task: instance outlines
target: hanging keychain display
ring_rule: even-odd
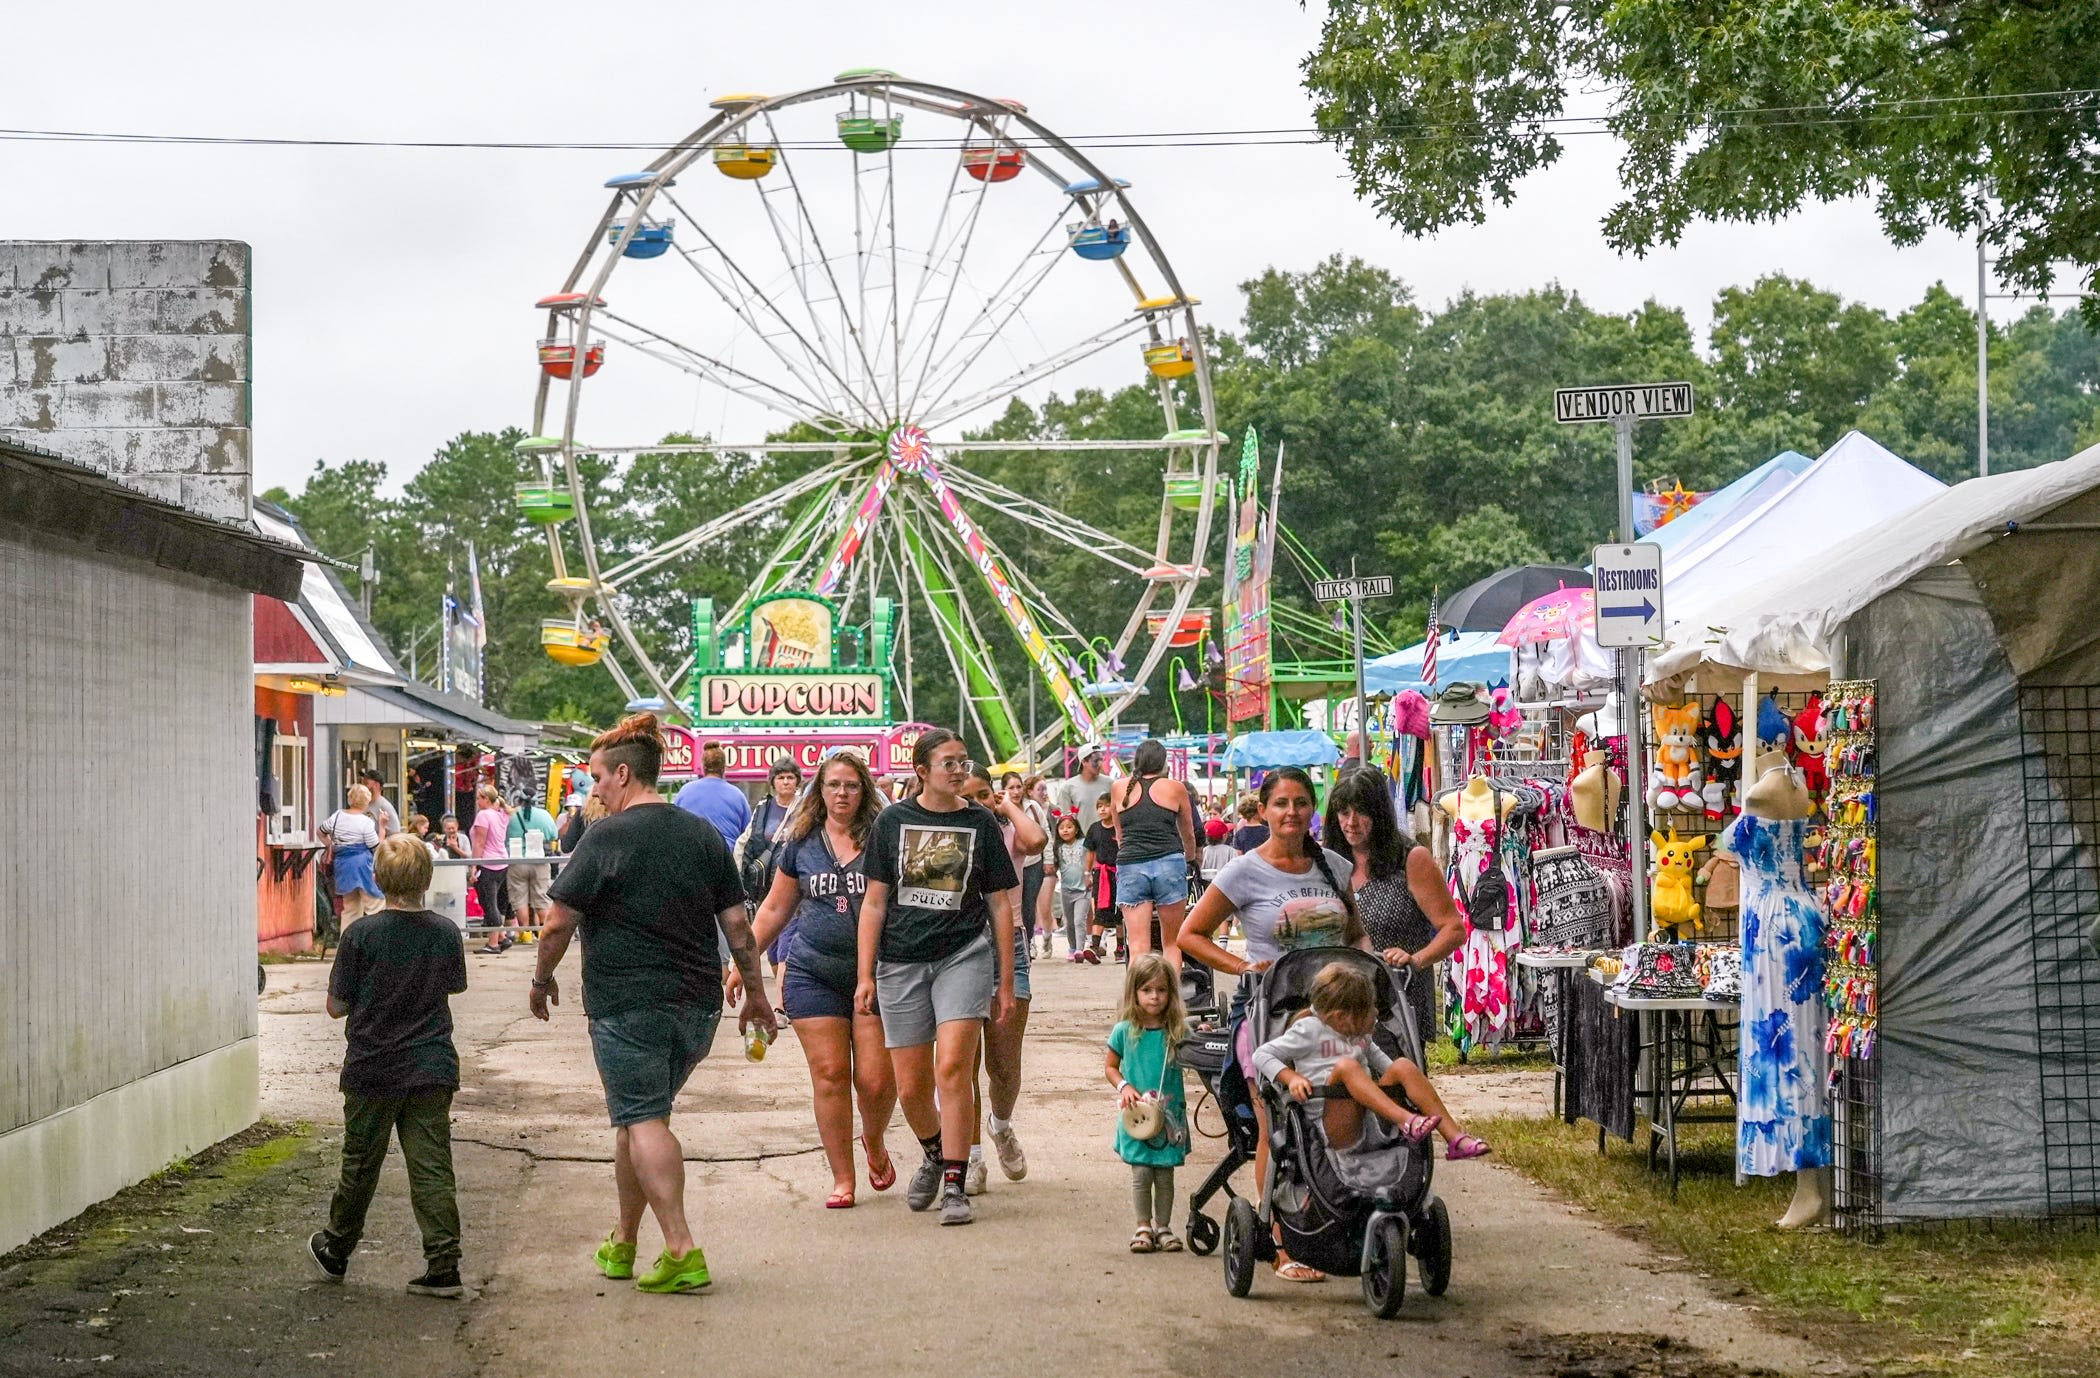
[[[1824,697],[1825,763],[1829,781],[1825,827],[1815,860],[1826,923],[1827,958],[1824,996],[1830,1017],[1825,1048],[1834,1055],[1864,1060],[1873,1058],[1878,1016],[1878,941],[1879,909],[1876,822],[1875,682],[1870,680],[1833,681]]]

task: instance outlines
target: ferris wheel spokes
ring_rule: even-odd
[[[773,512],[824,486],[843,482],[855,468],[869,461],[865,455],[856,459],[848,458],[817,469],[686,532],[672,537],[600,573],[599,584],[614,588],[683,555],[734,528]],[[708,447],[718,451],[724,447]]]
[[[970,206],[953,239],[944,247],[943,235],[954,207],[967,156],[967,146],[961,146],[954,166],[951,170],[949,186],[929,240],[929,248],[921,262],[911,304],[905,315],[900,335],[909,337],[927,296],[928,284],[936,280],[933,270],[935,263],[948,263],[952,253],[953,265],[946,274],[948,285],[933,333],[937,337],[940,317],[944,317],[956,290],[965,275],[969,250],[974,240],[975,230],[993,183],[990,179],[979,180],[962,192],[970,198]],[[910,357],[901,357],[900,372],[910,369]]]
[[[911,409],[916,415],[920,410],[920,399],[928,394],[929,387],[952,388],[982,357],[981,349],[968,352],[952,373],[947,372],[958,351],[973,343],[985,347],[995,340],[1064,259],[1063,249],[1050,243],[1062,230],[1061,209],[996,290],[989,294],[944,350],[939,347],[950,314],[946,305],[926,338],[925,357],[912,393]]]
[[[957,492],[971,497],[1015,521],[1041,531],[1061,541],[1140,577],[1158,560],[1155,554],[1018,494],[957,465],[944,466],[950,482]],[[1132,558],[1147,562],[1143,564],[1131,564]]]
[[[607,338],[615,340],[636,352],[723,388],[787,419],[822,425],[826,420],[838,423],[837,429],[846,429],[855,424],[831,405],[806,398],[674,340],[638,322],[601,308],[600,315],[643,338],[629,337],[594,320]],[[783,407],[781,399],[796,405]]]
[[[931,397],[925,405],[923,425],[931,429],[965,417],[999,396],[1010,396],[1033,383],[1056,374],[1145,331],[1145,321],[1128,319],[1103,329],[983,387],[952,403],[946,400],[967,375],[968,369],[956,373],[941,392]]]
[[[741,319],[752,319],[749,308],[754,300],[763,305],[819,371],[832,379],[839,391],[834,404],[831,389],[804,377],[794,362],[780,346],[776,337],[755,323],[753,332],[792,374],[841,410],[849,404],[858,405],[864,414],[872,414],[867,398],[858,393],[849,381],[850,363],[843,358],[835,362],[825,349],[813,344],[735,258],[702,226],[696,225],[694,231],[740,284],[734,295],[699,262],[697,248],[681,247],[678,254],[718,296],[733,315]],[[666,191],[666,198],[691,222],[692,216]],[[812,311],[812,332],[823,338]]]
[[[873,381],[876,375],[856,320],[850,312],[847,299],[802,192],[801,186],[785,144],[778,145],[777,167],[783,175],[786,187],[796,207],[799,219],[808,232],[814,260],[822,269],[840,313],[841,364],[850,375],[852,355],[858,355],[866,377]],[[842,380],[842,386],[864,409],[866,422],[878,425],[883,418],[881,408],[871,405]],[[811,300],[808,305],[813,318],[817,303]],[[851,345],[851,355],[844,348],[849,340]],[[772,131],[772,120],[767,116],[768,130]]]

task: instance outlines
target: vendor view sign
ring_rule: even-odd
[[[888,724],[887,695],[883,677],[877,673],[713,673],[700,676],[697,695],[700,725],[795,726]]]
[[[1600,648],[1640,648],[1660,644],[1663,628],[1662,547],[1648,543],[1597,546],[1593,552],[1595,614],[1595,638]]]
[[[1683,418],[1693,414],[1693,388],[1686,381],[1648,384],[1599,386],[1557,389],[1554,394],[1555,420],[1563,424],[1658,418]]]

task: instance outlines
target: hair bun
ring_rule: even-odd
[[[659,720],[654,712],[646,711],[630,715],[622,719],[611,732],[606,735],[620,741],[628,741],[645,738],[661,739]]]

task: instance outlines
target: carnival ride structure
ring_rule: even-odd
[[[766,596],[804,590],[875,618],[882,600],[895,608],[899,709],[912,718],[912,622],[929,618],[963,697],[963,719],[996,760],[1024,746],[1023,686],[991,654],[995,639],[1012,638],[1049,711],[1027,746],[1101,735],[1210,613],[1193,605],[1217,499],[1219,438],[1196,307],[1122,181],[1011,99],[996,99],[871,68],[787,95],[724,95],[707,122],[638,171],[609,180],[610,199],[559,291],[546,297],[532,435],[518,447],[531,472],[516,492],[522,515],[546,526],[555,591],[569,608],[542,628],[547,652],[564,664],[604,664],[627,694],[689,709],[694,660],[661,665],[644,649],[623,591],[654,570],[707,559],[711,545],[744,524],[766,521],[782,533],[758,575],[717,621],[730,626]],[[788,455],[793,478],[642,551],[610,550],[594,532],[582,461],[643,454],[689,455],[693,463]],[[995,439],[983,432],[1014,400],[1041,388],[1098,382],[1104,356],[1145,368],[1159,404],[1158,435]],[[1091,526],[1047,500],[1092,451],[1159,456],[1159,517],[1150,546]],[[1081,553],[1122,608],[1120,628],[1078,626],[1045,592],[1029,552]],[[970,467],[973,454],[1028,455],[1032,483],[999,483]],[[750,426],[753,439],[662,443],[714,422]],[[655,396],[634,377],[661,374]]]

